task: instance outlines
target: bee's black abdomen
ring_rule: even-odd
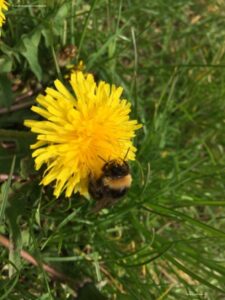
[[[128,189],[127,188],[119,189],[114,189],[106,187],[104,189],[104,197],[114,199],[118,199],[124,196],[126,193]]]
[[[91,181],[89,182],[88,191],[89,193],[92,198],[96,200],[100,200],[104,198],[118,199],[119,198],[123,197],[126,193],[128,189],[127,188],[121,189],[112,189],[108,187],[101,185],[97,184],[97,182]]]

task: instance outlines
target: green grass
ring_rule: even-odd
[[[190,0],[99,1],[40,0],[34,1],[11,1],[20,4],[47,5],[43,7],[12,6],[7,13],[7,21],[1,33],[0,54],[0,175],[11,171],[25,179],[23,183],[15,182],[12,175],[3,185],[0,203],[1,218],[0,232],[14,242],[16,248],[9,250],[0,245],[0,299],[63,299],[74,299],[76,290],[77,300],[86,299],[158,299],[224,299],[225,293],[224,169],[225,165],[224,145],[225,77],[225,37],[224,3],[220,1],[196,1]],[[44,190],[39,186],[40,175],[34,173],[29,156],[29,145],[33,138],[22,125],[25,118],[37,118],[30,112],[30,106],[39,92],[43,92],[46,86],[51,86],[55,78],[64,76],[66,69],[58,65],[57,58],[62,48],[73,43],[78,48],[72,62],[76,63],[81,59],[85,62],[87,71],[94,73],[96,78],[124,87],[124,96],[132,102],[132,115],[145,125],[139,131],[135,142],[138,149],[136,162],[132,163],[133,185],[126,198],[109,210],[103,210],[98,215],[91,212],[93,204],[75,194],[70,200],[53,198],[51,186]],[[50,278],[48,273],[41,266],[41,262],[47,263],[69,276],[72,281],[64,283]],[[25,249],[38,260],[38,267],[32,266],[19,256],[19,249]],[[6,149],[2,145],[9,141],[13,142],[14,148]],[[33,93],[23,99],[17,98],[29,91]],[[15,168],[13,158],[15,154],[16,158]]]

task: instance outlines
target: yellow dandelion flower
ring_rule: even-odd
[[[8,5],[9,5],[7,1],[5,0],[0,0],[0,27],[2,27],[2,26],[5,21],[5,16],[3,12],[3,10],[7,11],[8,9]]]
[[[30,127],[32,132],[37,133],[37,142],[30,147],[34,150],[32,155],[35,159],[36,170],[40,169],[43,164],[47,165],[41,184],[47,185],[55,181],[54,194],[57,198],[63,191],[67,197],[77,192],[88,197],[88,182],[90,174],[96,176],[100,176],[104,163],[103,159],[107,161],[113,159],[124,158],[127,152],[126,160],[134,160],[136,149],[132,143],[132,139],[135,135],[135,130],[139,129],[142,125],[138,124],[136,120],[129,120],[130,106],[132,105],[124,99],[120,99],[123,89],[119,87],[112,86],[102,81],[97,85],[92,74],[83,74],[80,70],[71,74],[70,82],[74,95],[58,80],[54,81],[55,89],[51,88],[46,88],[46,95],[39,95],[36,100],[40,106],[33,106],[31,109],[45,119],[41,121],[27,120],[24,122],[25,126]]]

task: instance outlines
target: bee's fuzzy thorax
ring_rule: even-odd
[[[127,175],[120,178],[113,179],[109,177],[105,177],[103,180],[104,185],[109,187],[109,188],[117,190],[118,189],[127,189],[131,186],[132,178],[130,174]]]

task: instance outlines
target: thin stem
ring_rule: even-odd
[[[85,35],[88,23],[88,22],[93,11],[96,4],[97,0],[94,0],[92,3],[92,4],[87,17],[86,18],[83,31],[82,32],[79,44],[78,51],[78,57],[77,59],[79,60],[81,48],[82,48],[83,42]]]

